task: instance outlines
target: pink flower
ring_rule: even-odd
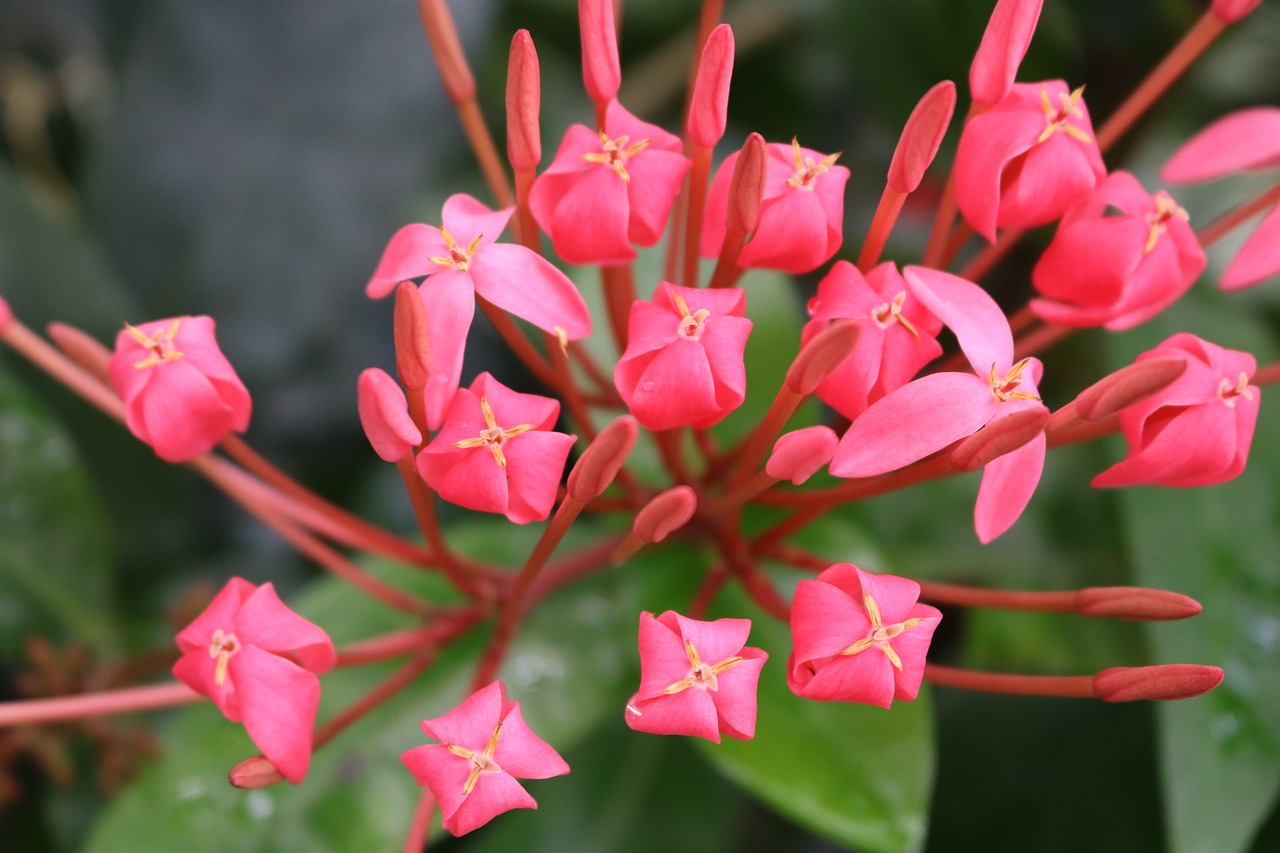
[[[536,808],[536,802],[515,779],[542,779],[569,773],[569,767],[555,750],[531,731],[522,717],[518,702],[507,701],[505,687],[499,680],[476,692],[448,714],[421,722],[424,734],[441,742],[416,747],[401,753],[401,759],[420,785],[428,786],[441,808],[444,828],[457,837],[480,827],[499,814],[515,808]]]
[[[569,127],[550,167],[534,181],[528,200],[538,225],[551,237],[555,250],[564,261],[575,264],[616,264],[629,262],[637,256],[633,245],[652,246],[660,239],[677,192],[690,163],[682,154],[679,138],[632,115],[615,100],[608,103],[604,128],[597,133],[580,124]]]
[[[839,154],[827,155],[801,147],[794,139],[790,145],[769,143],[765,194],[759,208],[759,220],[753,235],[738,257],[737,266],[745,268],[768,268],[795,274],[811,271],[832,257],[842,244],[844,189],[850,173],[845,167],[834,165]],[[709,191],[700,248],[703,257],[717,258],[725,238],[729,187],[739,152],[727,156],[718,170]]]
[[[1177,487],[1216,484],[1236,477],[1245,467],[1260,404],[1260,390],[1249,383],[1257,364],[1249,353],[1224,349],[1190,334],[1178,334],[1138,357],[1137,361],[1177,354],[1186,356],[1187,368],[1172,384],[1120,412],[1120,424],[1130,449],[1125,459],[1093,478],[1094,487],[1116,487],[1143,484]]]
[[[408,404],[403,390],[386,372],[376,368],[369,368],[361,372],[358,381],[358,412],[366,435],[378,456],[386,462],[396,462],[422,442],[422,436],[408,412]]]
[[[183,656],[172,667],[173,675],[214,702],[229,720],[243,723],[251,739],[286,779],[296,784],[306,777],[311,755],[312,730],[320,695],[319,675],[334,666],[334,646],[323,629],[297,615],[280,601],[271,583],[258,587],[240,578],[231,579],[200,616],[175,637]]]
[[[745,316],[745,292],[739,289],[704,289],[680,287],[663,281],[655,292],[653,302],[635,301],[629,318],[629,343],[613,374],[616,387],[636,419],[648,429],[667,429],[689,424],[701,430],[715,424],[743,402],[745,391],[744,349],[752,324]]]
[[[1042,0],[999,0],[996,4],[970,69],[969,80],[971,94],[975,103],[990,107],[1003,100],[1014,84],[1018,68],[1025,54],[1041,13]]]
[[[159,457],[170,462],[186,462],[207,452],[229,433],[247,429],[252,404],[247,390],[219,348],[214,337],[215,322],[208,316],[186,316],[125,327],[118,335],[109,367],[111,382],[124,402],[127,426],[135,436],[152,447]]]
[[[649,612],[641,613],[639,628],[639,650],[641,661],[641,685],[626,707],[626,723],[634,730],[658,734],[675,734],[702,737],[719,744],[722,734],[742,740],[753,738],[756,719],[756,690],[760,672],[768,655],[759,648],[744,647],[750,630],[750,620],[726,618],[708,622],[689,619],[669,610],[656,618]]]
[[[994,242],[997,228],[1028,228],[1049,223],[1085,197],[1106,174],[1080,88],[1069,93],[1063,80],[1053,80],[1035,84],[1015,84],[1007,96],[986,112],[972,118],[965,127],[957,150],[955,165],[956,197],[962,214],[979,234]]]
[[[974,373],[944,372],[926,375],[887,394],[860,414],[842,438],[829,469],[837,477],[869,477],[904,467],[939,451],[999,419],[1032,407],[1043,407],[1036,388],[1042,367],[1035,358],[1013,362],[1013,341],[1007,320],[994,301],[979,286],[951,274],[920,267],[907,267],[904,274],[912,294],[953,331]],[[1042,432],[1023,445],[986,464],[975,508],[975,528],[984,543],[1007,531],[1026,506],[1042,473],[1046,442]]]
[[[1177,300],[1194,282],[1206,266],[1205,256],[1182,208],[1164,191],[1149,196],[1130,173],[1116,170],[1086,200],[1069,210],[1063,217],[1054,238],[1033,271],[1032,282],[1039,293],[1048,298],[1031,301],[1037,316],[1048,322],[1077,327],[1103,325],[1112,330],[1124,330],[1144,322]]]
[[[417,466],[422,477],[441,498],[471,509],[505,514],[511,521],[522,524],[549,516],[567,457],[576,437],[551,431],[559,412],[559,403],[554,399],[511,391],[487,373],[480,374],[469,389],[459,389],[450,404],[439,432],[417,457]]]
[[[799,582],[792,605],[791,625],[794,650],[787,664],[788,687],[798,696],[823,701],[861,702],[889,708],[894,699],[909,701],[917,697],[922,679],[927,651],[941,614],[936,608],[918,602],[920,586],[909,579],[866,572],[851,564],[840,562],[821,572],[816,579]]]
[[[420,290],[427,313],[427,335],[432,375],[424,390],[428,427],[436,430],[460,380],[463,354],[477,295],[544,330],[574,340],[589,336],[592,324],[584,301],[571,281],[551,263],[523,246],[496,242],[515,208],[493,212],[471,196],[456,193],[444,203],[441,228],[420,224],[405,225],[392,237],[365,291],[372,298],[386,297],[403,280],[426,276]]]
[[[936,337],[943,324],[912,296],[894,264],[887,262],[876,267],[864,277],[858,269],[846,261],[837,261],[819,285],[817,295],[809,301],[808,309],[812,320],[803,328],[802,341],[805,345],[834,321],[850,318],[858,321],[858,338],[853,352],[832,375],[818,385],[816,394],[826,403],[851,420],[887,393],[907,383],[922,367],[941,353]]]

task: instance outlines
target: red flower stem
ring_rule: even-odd
[[[751,476],[778,434],[806,396],[796,393],[785,384],[780,387],[764,417],[744,447],[729,482],[730,488],[734,489],[746,482]]]
[[[460,610],[456,608],[441,609],[441,615],[429,625],[396,631],[352,643],[337,649],[336,667],[360,666],[378,662],[441,645],[456,637],[483,619],[483,610],[475,606],[469,606]]]
[[[1165,92],[1216,38],[1228,25],[1211,10],[1207,10],[1120,106],[1108,118],[1095,136],[1100,151],[1106,152],[1159,97]]]
[[[1079,330],[1078,329],[1054,324],[1045,323],[1018,336],[1015,340],[1015,347],[1014,360],[1016,361],[1026,357],[1039,354]]]
[[[1017,336],[1032,326],[1039,321],[1037,317],[1028,305],[1015,312],[1009,319],[1010,330],[1013,335]]]
[[[186,704],[200,700],[202,696],[183,683],[174,681],[160,684],[52,698],[6,702],[0,703],[0,727],[43,724],[92,717],[143,711]]]
[[[517,237],[520,244],[541,255],[542,249],[540,233],[528,202],[528,195],[533,182],[536,176],[534,170],[515,170],[515,176]]]
[[[1009,694],[1079,698],[1095,698],[1094,676],[1045,676],[996,673],[968,670],[927,663],[924,670],[924,678],[932,683],[976,691]]]
[[[954,168],[954,160],[947,177],[943,193],[938,205],[934,222],[921,264],[928,267],[941,268],[940,260],[945,250],[957,210]],[[961,128],[973,117],[982,111],[982,107],[972,101]]]
[[[1202,247],[1206,248],[1214,243],[1259,212],[1280,201],[1280,184],[1278,184],[1223,215],[1200,231],[1196,236]]]
[[[692,153],[692,164],[689,174],[689,191],[684,233],[684,263],[682,275],[678,283],[684,286],[693,287],[699,286],[698,274],[699,266],[699,252],[712,155],[712,149],[694,146]]]
[[[15,318],[12,318],[0,332],[0,339],[37,367],[87,401],[118,421],[124,423],[124,405],[114,390],[105,385],[91,372],[78,365]]]
[[[621,543],[623,536],[611,537],[583,548],[549,565],[544,572],[540,573],[527,594],[529,606],[537,602],[551,592],[575,580],[607,567],[609,557]]]
[[[715,517],[737,509],[781,481],[771,476],[765,471],[761,470],[748,480],[724,495],[700,505],[700,509],[705,517]]]
[[[1007,229],[998,233],[996,242],[986,246],[958,272],[959,277],[964,278],[972,282],[977,282],[989,272],[995,264],[1017,244],[1026,233],[1025,229]]]
[[[566,349],[562,349],[560,341],[555,335],[544,333],[547,350],[558,379],[556,387],[560,390],[566,409],[576,424],[583,438],[589,443],[597,433],[585,402],[582,390],[577,384],[573,375]]]
[[[619,354],[624,353],[627,347],[630,310],[636,298],[633,269],[630,264],[601,267],[602,284],[612,333]]]
[[[579,365],[600,391],[611,397],[610,401],[602,404],[621,406],[621,401],[618,397],[611,379],[600,367],[587,349],[579,341],[570,341],[569,346],[569,354]]]
[[[675,482],[691,484],[694,479],[686,463],[684,452],[684,428],[678,427],[670,429],[650,431],[665,468]]]
[[[788,622],[790,618],[790,605],[775,589],[770,579],[753,560],[746,543],[738,532],[741,522],[740,516],[735,514],[732,518],[721,524],[718,531],[720,548],[729,568],[755,603],[768,613],[783,622]]]
[[[420,651],[388,677],[360,698],[316,729],[312,741],[313,754],[364,716],[411,684],[435,660],[435,648],[428,648]]]
[[[722,288],[733,287],[741,277],[745,271],[735,265],[745,243],[745,238],[733,235],[727,234],[724,241],[708,287],[715,288]]]
[[[1272,363],[1256,370],[1251,380],[1251,383],[1258,386],[1268,385],[1280,381],[1280,363]]]
[[[940,261],[940,268],[948,268],[962,250],[965,244],[975,232],[971,225],[966,221],[962,220],[957,224],[949,237],[944,251]]]
[[[716,564],[709,571],[700,585],[687,609],[688,618],[702,620],[717,595],[729,578],[729,573],[722,564]]]
[[[426,853],[428,836],[431,823],[435,814],[436,800],[430,789],[424,787],[415,810],[404,844],[403,853]]]
[[[473,690],[482,688],[493,680],[526,608],[525,598],[538,574],[585,504],[567,496],[559,506],[521,570],[512,588],[504,599],[490,644],[473,680]]]
[[[1078,443],[1103,437],[1119,431],[1119,419],[1117,413],[1092,422],[1078,420],[1064,427],[1047,434],[1047,443],[1050,448]]]
[[[435,512],[435,497],[418,472],[413,455],[409,453],[395,463],[404,483],[417,523],[438,561],[442,572],[457,589],[473,599],[488,599],[490,590],[482,589],[461,565],[450,549],[440,529]]]
[[[538,352],[511,317],[502,309],[477,295],[476,300],[494,327],[521,362],[542,382],[551,387],[558,387],[559,377],[550,363]]]
[[[857,261],[857,267],[864,273],[870,270],[878,262],[907,196],[894,190],[886,184],[879,202]]]
[[[51,322],[46,327],[46,333],[50,340],[70,359],[93,375],[102,385],[112,388],[109,372],[111,353],[103,344],[78,328],[60,322]]]

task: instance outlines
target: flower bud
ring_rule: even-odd
[[[365,433],[378,456],[386,462],[395,462],[403,458],[422,442],[422,436],[408,412],[408,403],[402,390],[388,374],[377,368],[363,370],[358,381],[358,411]]]
[[[1115,413],[1166,388],[1184,374],[1187,364],[1185,356],[1175,353],[1144,359],[1127,366],[1105,377],[1080,393],[1074,402],[1073,407],[1077,416],[1087,421],[1096,421]]]
[[[729,185],[726,215],[726,235],[741,237],[754,232],[759,222],[759,209],[765,193],[768,172],[766,143],[761,135],[753,132],[747,138],[736,161]]]
[[[1234,23],[1250,13],[1260,4],[1261,0],[1213,0],[1210,8],[1213,14],[1227,24]]]
[[[1,334],[4,330],[13,319],[13,312],[6,300],[0,296],[0,332]]]
[[[605,427],[587,447],[569,475],[567,486],[568,495],[573,500],[585,503],[600,495],[615,478],[634,446],[638,436],[638,427],[635,419],[629,416],[621,416]]]
[[[620,70],[613,0],[578,0],[584,83],[588,95],[598,104],[607,103],[615,98],[620,84]]]
[[[452,102],[459,103],[474,99],[476,92],[475,82],[464,55],[455,24],[444,0],[419,0],[419,10],[423,21],[427,39],[438,65],[446,93]]]
[[[931,87],[916,105],[906,122],[889,168],[888,185],[895,193],[906,194],[915,191],[938,151],[953,115],[957,97],[955,83],[945,79]]]
[[[393,328],[398,375],[405,387],[411,390],[422,390],[425,386],[431,370],[431,358],[428,343],[428,324],[425,306],[417,287],[412,282],[402,281],[396,288]]]
[[[972,471],[983,467],[993,460],[1020,448],[1042,433],[1049,418],[1048,409],[1042,406],[1033,406],[997,418],[959,443],[950,455],[950,462],[957,470]]]
[[[105,382],[109,381],[108,366],[112,352],[95,338],[78,328],[59,322],[50,322],[46,328],[47,335],[65,354],[79,365]],[[3,326],[3,316],[0,316],[0,330]]]
[[[1161,621],[1182,619],[1196,615],[1202,611],[1202,605],[1190,597],[1171,591],[1138,587],[1091,587],[1080,590],[1075,597],[1076,611],[1082,615],[1095,618],[1113,618],[1137,621]]]
[[[269,787],[277,784],[284,780],[283,776],[273,763],[262,755],[258,755],[242,761],[229,772],[228,777],[230,784],[238,789],[253,790]]]
[[[685,484],[667,490],[657,495],[638,512],[633,524],[632,531],[638,539],[648,543],[662,542],[669,534],[682,527],[692,518],[697,506],[697,497],[693,489]]]
[[[801,485],[830,462],[838,442],[838,437],[832,428],[818,425],[789,432],[779,437],[766,464],[765,471],[768,476],[780,480],[788,480],[794,485]]]
[[[721,24],[713,30],[704,45],[693,89],[688,120],[689,137],[695,146],[709,149],[714,147],[724,133],[727,119],[727,109],[734,59],[735,44],[732,29],[726,24]]]
[[[998,0],[971,66],[969,79],[972,99],[975,103],[989,107],[1002,100],[1013,86],[1021,60],[1025,55],[1041,12],[1042,0]]]
[[[837,321],[819,333],[801,349],[789,369],[785,379],[786,388],[801,396],[813,393],[819,384],[834,372],[851,355],[859,335],[858,324],[853,321]]]
[[[510,47],[506,93],[507,141],[508,160],[515,171],[535,171],[541,159],[539,119],[540,105],[540,78],[538,57],[532,38],[527,30],[521,29],[516,32]]]
[[[1148,700],[1170,700],[1190,698],[1207,692],[1220,684],[1223,678],[1223,670],[1215,666],[1187,664],[1169,664],[1138,667],[1117,667],[1104,670],[1094,675],[1093,684],[1095,695],[1104,701],[1113,702]]]

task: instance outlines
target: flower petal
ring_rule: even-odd
[[[305,778],[311,757],[312,731],[320,696],[320,684],[316,675],[278,656],[251,645],[246,645],[230,658],[227,677],[235,683],[247,734],[288,781],[298,784]]]
[[[1033,494],[1043,470],[1046,446],[1046,436],[1042,433],[1020,448],[993,460],[985,466],[975,506],[975,529],[980,540],[984,545],[1003,534],[1019,517]]]
[[[591,321],[586,304],[576,287],[561,271],[540,255],[520,245],[508,244],[493,244],[476,253],[469,269],[476,292],[490,302],[548,332],[561,328],[570,340],[578,340],[591,334]]]
[[[955,275],[927,268],[911,266],[904,269],[904,276],[915,296],[954,333],[970,364],[978,376],[986,376],[994,365],[1001,374],[1011,368],[1014,350],[1012,334],[1006,317],[994,300],[979,286]]]
[[[1280,107],[1254,107],[1230,113],[1205,127],[1181,146],[1164,166],[1160,174],[1161,180],[1171,183],[1188,183],[1209,180],[1244,170],[1263,168],[1280,164]]]
[[[1257,283],[1280,272],[1280,204],[1269,212],[1246,240],[1229,264],[1220,281],[1220,288],[1228,291],[1240,289]]]

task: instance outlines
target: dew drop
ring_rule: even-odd
[[[643,383],[642,387],[642,391],[649,392],[653,391],[656,386],[656,381],[650,380]]]
[[[448,384],[449,380],[448,373],[441,372],[436,374],[434,378],[437,383],[443,385]]]

